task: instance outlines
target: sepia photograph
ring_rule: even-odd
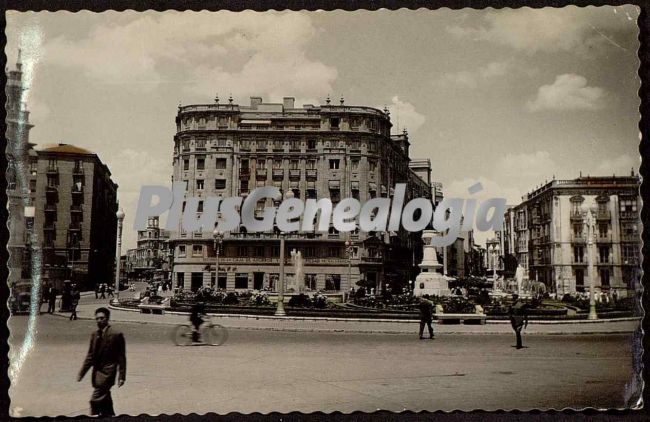
[[[6,188],[8,217],[9,409],[11,417],[282,413],[412,411],[639,409],[643,407],[641,158],[640,147],[639,6],[621,5],[558,8],[316,11],[67,11],[6,13]]]

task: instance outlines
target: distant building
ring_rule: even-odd
[[[506,250],[515,254],[519,263],[526,271],[529,278],[546,284],[548,290],[560,294],[577,292],[588,290],[589,277],[594,277],[596,289],[607,291],[616,289],[621,294],[634,289],[640,268],[640,206],[639,194],[640,178],[633,173],[626,177],[582,177],[572,180],[554,180],[526,195],[522,203],[507,210],[504,237]],[[595,209],[595,218],[591,258],[593,265],[593,273],[589,272],[589,254],[586,219],[582,205]]]
[[[6,131],[5,135],[6,143],[4,149],[7,160],[6,178],[7,182],[7,207],[9,215],[8,223],[9,237],[7,245],[9,256],[8,264],[9,274],[8,284],[19,290],[28,290],[31,286],[31,277],[29,263],[32,251],[30,245],[31,228],[33,227],[33,204],[31,200],[27,175],[24,170],[28,165],[30,155],[34,155],[33,146],[29,141],[29,133],[33,126],[29,121],[29,113],[23,100],[23,94],[26,88],[22,79],[22,65],[19,50],[19,54],[15,70],[6,72],[7,84],[5,88],[6,98]]]
[[[325,105],[296,107],[293,98],[285,98],[283,103],[264,103],[261,98],[253,97],[249,106],[234,104],[231,99],[225,104],[189,105],[180,107],[176,118],[177,132],[174,138],[174,161],[173,180],[186,182],[188,196],[245,196],[258,186],[276,186],[284,193],[291,191],[298,198],[330,198],[334,206],[343,198],[353,197],[363,202],[376,197],[392,197],[395,183],[407,183],[406,201],[414,197],[431,198],[429,161],[411,161],[408,133],[390,135],[391,125],[388,111],[359,106],[335,105],[328,100]],[[394,291],[408,287],[408,281],[416,276],[422,252],[421,235],[402,231],[391,233],[340,233],[331,225],[328,233],[291,233],[287,235],[285,273],[289,284],[295,272],[289,258],[291,250],[300,251],[304,259],[305,285],[306,289],[339,292],[357,288],[360,280],[379,291],[389,284]],[[225,234],[219,256],[219,275],[215,274],[216,261],[215,246],[211,227],[192,234],[179,227],[178,234],[172,236],[174,287],[195,290],[202,286],[212,286],[229,290],[274,288],[279,274],[279,230],[263,233],[247,233],[243,227]],[[353,242],[348,255],[345,241]],[[265,204],[259,204],[259,213]]]
[[[50,282],[59,287],[65,279],[70,279],[82,288],[92,288],[98,283],[114,283],[116,236],[117,186],[111,179],[111,174],[107,166],[103,164],[97,155],[85,149],[66,144],[56,144],[37,151],[37,156],[30,159],[29,188],[34,195],[35,216],[34,229],[43,258],[41,267],[43,282]]]
[[[127,257],[130,279],[165,280],[169,278],[169,265],[168,242],[171,234],[166,230],[159,227],[159,217],[155,216],[148,218],[147,226],[145,230],[138,231],[137,242],[137,248],[127,251]]]

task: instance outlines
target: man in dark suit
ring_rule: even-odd
[[[519,299],[518,295],[514,294],[513,297],[513,304],[510,309],[509,312],[510,321],[513,329],[516,335],[516,348],[519,349],[523,348],[522,341],[521,332],[523,328],[527,328],[528,323],[527,306],[524,302]]]
[[[421,299],[419,306],[420,314],[420,319],[419,338],[424,340],[423,334],[425,325],[427,325],[430,337],[432,340],[434,337],[434,333],[432,323],[433,303],[428,299],[428,295],[424,295]]]
[[[58,293],[57,289],[55,288],[50,284],[48,288],[47,295],[48,293],[48,313],[53,314],[55,310],[56,301],[56,297]]]
[[[94,389],[90,402],[92,415],[111,416],[115,415],[110,389],[115,383],[119,366],[118,388],[125,383],[126,365],[125,341],[123,334],[109,325],[110,311],[104,307],[96,309],[95,314],[98,330],[92,333],[88,352],[78,376],[78,381],[82,380],[87,371],[92,367],[92,385]]]

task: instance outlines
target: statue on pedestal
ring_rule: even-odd
[[[424,230],[422,237],[424,243],[423,252],[423,259],[419,266],[422,272],[416,277],[413,295],[417,297],[425,295],[447,296],[451,295],[447,279],[443,274],[436,272],[443,266],[438,261],[435,248],[431,243],[431,239],[438,234],[432,230]]]

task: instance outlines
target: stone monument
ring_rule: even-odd
[[[431,243],[431,239],[438,234],[432,230],[424,230],[422,237],[424,243],[423,252],[423,259],[419,266],[421,270],[420,274],[416,277],[413,295],[417,297],[425,295],[447,296],[451,295],[447,279],[443,274],[436,271],[443,266],[438,261],[435,248]]]

